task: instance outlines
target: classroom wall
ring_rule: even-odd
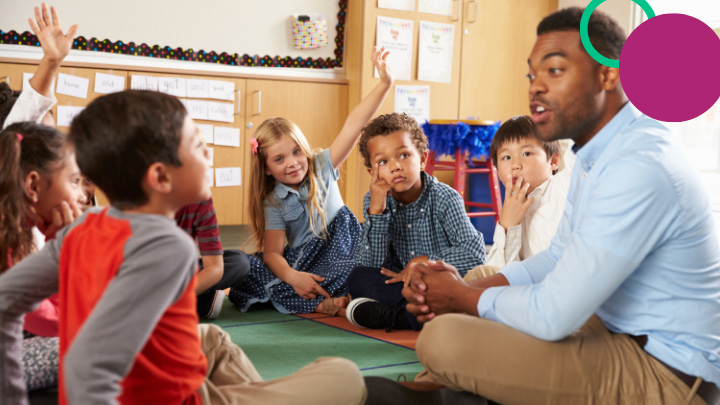
[[[75,23],[81,25],[77,34],[89,38],[96,37],[101,40],[122,41],[199,50],[266,56],[287,56],[309,58],[334,58],[337,17],[339,9],[337,0],[214,0],[206,1],[188,0],[158,1],[136,0],[111,0],[107,1],[87,0],[54,0],[48,3],[57,7],[64,29]],[[292,42],[291,14],[323,13],[328,22],[328,47],[311,50],[294,50]],[[15,0],[3,0],[0,15],[0,29],[6,31],[15,30],[21,32],[30,30],[27,19],[33,15],[33,5],[39,5],[41,1]]]
[[[634,3],[630,0],[607,0],[600,5],[597,9],[609,15],[616,20],[625,31],[628,35],[632,30],[632,15],[631,10]],[[584,8],[591,2],[588,0],[559,0],[558,5],[558,9],[575,6]]]

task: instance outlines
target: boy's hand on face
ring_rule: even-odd
[[[382,215],[386,207],[386,198],[390,193],[391,187],[386,181],[379,176],[380,168],[379,163],[376,163],[371,175],[372,176],[370,186],[370,205],[368,211],[369,214],[374,215]]]
[[[41,45],[45,56],[51,60],[59,63],[66,57],[71,49],[74,37],[78,27],[77,25],[71,26],[66,35],[63,33],[57,13],[54,7],[50,7],[51,15],[48,12],[47,6],[43,2],[42,7],[42,12],[35,6],[35,17],[37,24],[31,19],[28,20],[32,29]]]
[[[387,52],[383,46],[379,51],[375,46],[372,53],[371,59],[374,65],[377,70],[380,77],[381,81],[389,85],[393,83],[394,79],[386,59],[389,54],[389,50]]]
[[[523,177],[518,177],[516,182],[512,184],[512,175],[508,175],[505,184],[511,186],[506,188],[505,195],[505,200],[500,212],[499,223],[506,231],[511,228],[520,224],[525,214],[534,201],[534,197],[527,198],[527,193],[531,183],[523,183]]]

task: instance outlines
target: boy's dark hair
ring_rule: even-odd
[[[588,34],[591,42],[597,51],[604,56],[611,59],[619,59],[625,42],[627,37],[623,29],[618,25],[616,21],[606,14],[600,11],[596,10],[591,15],[588,25]],[[537,36],[547,33],[562,31],[579,31],[580,27],[580,23],[584,9],[579,7],[571,7],[559,10],[549,15],[542,20],[537,27]],[[578,45],[584,50],[582,42]]]
[[[403,131],[408,133],[414,145],[421,155],[428,150],[428,140],[422,129],[415,119],[403,113],[390,113],[378,117],[373,120],[363,129],[358,145],[361,153],[364,159],[365,166],[369,168],[371,167],[368,145],[368,141],[377,136],[385,136],[397,131]]]
[[[19,96],[21,92],[12,90],[6,82],[0,82],[0,128],[3,126],[6,119],[13,107]]]
[[[114,206],[121,208],[138,206],[148,202],[148,197],[142,188],[142,181],[149,167],[157,162],[181,166],[178,154],[184,120],[187,113],[183,105],[177,98],[163,93],[131,90],[107,95],[94,100],[79,114],[72,121],[69,139],[75,146],[78,165],[83,173],[103,191]]]
[[[536,139],[543,147],[546,153],[546,157],[548,160],[555,154],[560,152],[560,145],[558,140],[547,142],[540,138],[537,132],[537,128],[531,117],[524,115],[511,117],[501,125],[494,135],[490,147],[490,155],[495,166],[497,167],[497,156],[498,152],[504,143],[509,142],[516,142],[525,139]],[[553,173],[554,175],[557,171],[556,169]]]

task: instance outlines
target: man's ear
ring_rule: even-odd
[[[558,169],[559,163],[560,158],[559,153],[554,153],[551,157],[549,161],[550,161],[550,165],[553,172],[554,171]]]
[[[155,191],[162,193],[168,193],[172,191],[171,176],[165,163],[155,162],[148,169],[145,176],[146,183],[149,189]]]
[[[613,68],[602,65],[600,68],[600,82],[603,90],[608,91],[614,90],[620,82],[619,68]]]
[[[38,172],[33,170],[25,176],[24,185],[24,190],[30,201],[35,204],[39,201],[39,197],[41,185],[41,178]]]
[[[429,152],[430,151],[426,150],[422,153],[421,158],[421,170],[425,170],[426,165],[428,161],[429,156]]]

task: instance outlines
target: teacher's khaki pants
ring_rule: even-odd
[[[558,342],[549,342],[538,339],[499,323],[463,314],[448,314],[439,316],[425,325],[417,341],[417,354],[425,369],[415,381],[425,381],[447,386],[456,390],[469,391],[503,404],[705,404],[703,400],[695,395],[688,399],[691,389],[670,372],[666,367],[644,351],[628,335],[610,333],[597,316],[593,316],[578,332]]]
[[[243,351],[231,341],[227,333],[215,325],[203,324],[197,326],[201,337],[202,347],[208,362],[208,375],[199,391],[204,404],[315,404],[364,404],[366,396],[366,391],[363,378],[355,364],[348,360],[339,358],[321,358],[288,376],[270,381],[263,381],[257,371]]]

